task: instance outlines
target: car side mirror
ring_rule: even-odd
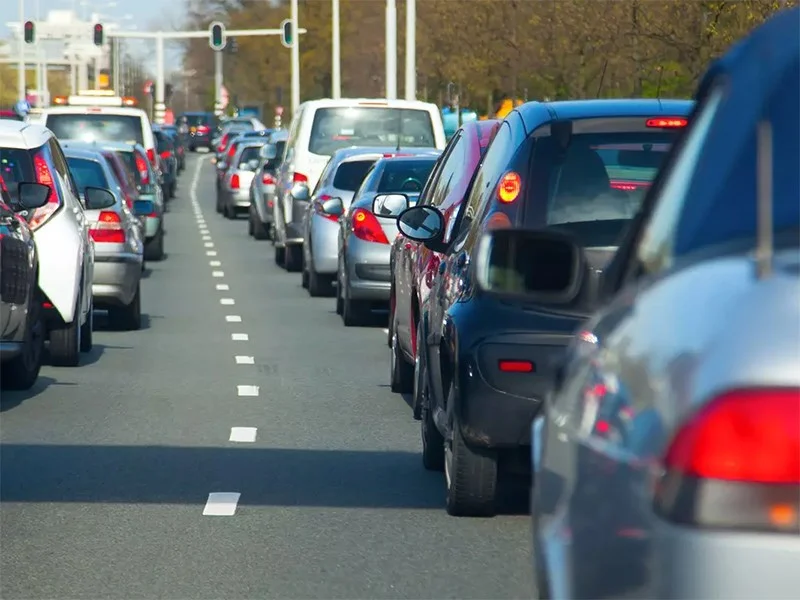
[[[275,160],[277,157],[277,146],[273,144],[267,144],[262,146],[259,152],[261,158],[265,160]]]
[[[87,210],[99,210],[111,207],[117,202],[114,196],[109,190],[96,187],[86,187],[84,190],[84,197]]]
[[[219,170],[223,170],[227,169],[227,163],[224,161],[218,161],[216,165]]]
[[[337,216],[341,216],[344,212],[344,207],[343,200],[338,197],[334,197],[326,200],[320,205],[322,212],[328,215]]]
[[[299,201],[308,201],[310,197],[310,191],[307,185],[301,184],[303,183],[299,183],[294,185],[291,189],[290,194],[293,199]]]
[[[411,207],[402,212],[398,217],[398,229],[403,236],[414,241],[422,242],[427,247],[434,251],[441,252],[446,249],[442,241],[444,230],[444,217],[438,209],[425,205]]]
[[[570,236],[561,232],[542,230],[510,229],[494,229],[485,232],[479,241],[474,265],[477,287],[485,292],[501,296],[523,297],[528,301],[550,305],[570,305],[580,296],[586,270],[586,262],[583,248]]]
[[[155,202],[147,200],[138,200],[134,202],[133,211],[136,216],[146,216],[155,213]]]
[[[48,186],[42,184],[30,182],[24,182],[18,184],[18,197],[15,208],[19,211],[22,210],[31,210],[39,208],[46,204],[50,196],[51,190]]]
[[[393,194],[379,194],[373,199],[372,211],[376,216],[391,217],[397,217],[410,206],[409,200],[407,195],[398,193]]]

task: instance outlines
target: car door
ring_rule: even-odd
[[[32,280],[36,265],[34,260],[35,248],[32,236],[24,221],[11,207],[11,198],[4,189],[0,198],[0,339],[18,341],[22,339],[26,322],[25,317],[30,290],[37,284]],[[0,177],[0,187],[5,185]]]

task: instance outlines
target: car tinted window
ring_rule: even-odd
[[[354,161],[342,163],[339,165],[334,176],[333,185],[335,188],[348,191],[354,191],[359,187],[370,168],[374,164],[375,160],[364,160],[362,161]]]
[[[69,167],[76,182],[79,192],[83,192],[86,187],[91,187],[108,188],[108,183],[103,168],[98,162],[86,159],[67,157],[67,162]]]
[[[194,126],[205,125],[210,126],[213,122],[213,116],[209,114],[187,114],[189,115],[184,115],[189,126]]]
[[[12,200],[16,201],[18,194],[18,184],[22,182],[36,182],[33,166],[33,162],[31,156],[28,151],[22,149],[8,148],[4,148],[0,147],[0,175],[3,178]]]
[[[239,158],[239,163],[246,163],[252,160],[259,161],[259,147],[248,146],[243,149]]]
[[[330,156],[338,149],[351,146],[374,147],[398,146],[398,136],[400,147],[436,147],[430,113],[424,110],[365,107],[342,107],[340,108],[319,108],[314,116],[308,150],[314,154]]]
[[[50,114],[47,118],[46,126],[60,139],[72,139],[86,141],[107,141],[144,144],[141,120],[138,116],[103,114]]]
[[[404,192],[417,194],[421,192],[435,164],[436,156],[426,159],[391,161],[387,161],[383,170],[378,186],[377,192]]]
[[[69,188],[72,196],[78,198],[78,189],[67,164],[66,159],[56,139],[51,137],[48,143],[54,167],[58,176],[57,184],[60,188],[62,183]],[[62,187],[61,191],[64,191]]]
[[[454,141],[439,175],[436,187],[433,189],[430,204],[434,206],[439,206],[446,198],[451,188],[453,177],[462,166],[466,158],[466,142],[463,135],[460,134]]]
[[[136,190],[136,186],[134,177],[128,170],[120,159],[116,157],[113,152],[105,152],[103,155],[109,163],[117,179],[121,186],[126,192],[131,193]]]
[[[158,153],[164,152],[168,152],[174,149],[174,145],[172,141],[169,136],[161,132],[154,132],[154,136],[156,141],[157,149]]]

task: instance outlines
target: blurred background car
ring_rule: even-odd
[[[276,172],[282,160],[288,135],[287,130],[276,130],[269,134],[267,143],[259,149],[260,165],[252,181],[250,190],[251,204],[249,211],[248,233],[258,240],[268,239],[272,237],[274,197],[275,198]]]
[[[218,120],[212,112],[187,112],[182,114],[178,121],[184,121],[188,128],[188,138],[187,142],[188,148],[191,152],[195,152],[200,148],[204,148],[209,151],[213,151],[212,138],[218,125]]]
[[[156,143],[159,163],[161,167],[162,177],[162,186],[165,199],[172,199],[175,195],[177,186],[178,168],[178,161],[173,141],[171,137],[163,132],[160,127],[153,127],[153,133]]]
[[[244,137],[241,142],[235,146],[236,150],[226,171],[220,189],[220,201],[222,208],[222,214],[229,219],[235,219],[239,213],[250,210],[250,187],[260,163],[259,150],[263,145],[263,141],[257,138],[251,140]]]
[[[223,160],[229,150],[229,145],[230,141],[241,133],[257,131],[264,129],[263,127],[257,128],[249,121],[236,121],[234,122],[227,122],[221,126],[219,137],[219,142],[214,150],[216,163]]]
[[[398,234],[397,217],[403,210],[415,204],[439,156],[439,151],[421,150],[415,155],[380,159],[372,166],[355,194],[350,208],[339,221],[336,308],[346,326],[359,325],[369,320],[372,308],[384,308],[388,306],[391,284],[390,261],[391,243]]]
[[[171,138],[174,148],[177,161],[177,172],[180,174],[185,168],[185,161],[187,145],[186,136],[180,132],[179,126],[166,125],[162,125],[161,130]]]

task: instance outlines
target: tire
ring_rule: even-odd
[[[423,405],[422,412],[421,427],[422,449],[422,459],[424,468],[431,471],[443,472],[445,468],[445,456],[444,439],[434,422],[429,400]]]
[[[303,252],[302,256],[301,279],[301,284],[304,289],[308,289],[309,285],[309,274],[307,264],[305,259],[305,255]]]
[[[406,362],[399,347],[399,341],[396,330],[393,331],[392,344],[390,351],[390,381],[391,391],[397,393],[409,393],[413,391],[414,385],[414,370],[412,366]]]
[[[170,184],[169,189],[169,198],[172,199],[175,197],[176,193],[176,187],[177,187],[175,182],[174,182]]]
[[[290,245],[285,247],[285,259],[284,263],[285,269],[289,272],[296,272],[301,270],[302,256],[302,245]]]
[[[394,328],[394,324],[396,309],[396,300],[394,288],[393,283],[390,292],[390,296],[389,311],[387,329],[387,344],[390,349],[392,346],[392,341]]]
[[[308,289],[311,297],[327,297],[332,295],[333,289],[333,280],[328,276],[319,274],[313,269],[313,262],[309,270]]]
[[[350,299],[349,288],[345,287],[344,293],[342,313],[343,322],[346,327],[359,326],[366,322],[368,318],[371,314],[367,305],[363,302]]]
[[[252,210],[249,211],[248,220],[248,236],[253,237],[254,235],[254,219],[253,215]]]
[[[160,261],[164,259],[164,233],[163,229],[150,241],[145,244],[144,256],[145,260]]]
[[[0,383],[5,390],[29,390],[37,381],[43,359],[45,335],[45,326],[42,314],[41,298],[38,291],[32,294],[27,323],[22,353],[0,366]]]
[[[286,248],[280,248],[276,245],[274,248],[274,259],[277,266],[283,267],[285,262],[286,254]]]
[[[415,420],[421,420],[422,416],[422,408],[427,401],[427,397],[429,392],[428,388],[426,367],[423,361],[424,354],[421,350],[424,346],[422,338],[421,324],[419,322],[416,327],[416,352],[414,368],[414,376],[412,396],[412,415]]]
[[[94,316],[93,300],[91,301],[86,321],[80,328],[80,351],[86,353],[91,351],[93,347],[93,314]]]
[[[224,207],[223,212],[225,218],[229,220],[235,220],[236,218],[236,214],[235,210],[229,205],[227,203]]]
[[[80,326],[82,299],[79,294],[76,305],[75,317],[71,323],[64,323],[63,321],[57,326],[51,329],[49,337],[50,341],[49,352],[52,364],[56,366],[73,367],[78,366],[80,361],[80,349],[81,345]]]
[[[140,285],[138,285],[133,299],[127,306],[119,307],[113,307],[109,309],[109,318],[113,328],[119,330],[128,331],[139,330],[141,327],[141,304]]]
[[[487,517],[494,516],[498,474],[497,452],[489,449],[470,447],[463,438],[456,408],[455,386],[451,383],[447,404],[450,429],[445,445],[445,471],[447,487],[446,510],[452,516],[480,516]]]
[[[253,218],[252,224],[253,230],[253,237],[257,240],[266,240],[270,238],[270,233],[267,225],[262,222],[256,213]]]
[[[338,274],[335,293],[335,306],[336,314],[341,316],[343,313],[344,302],[341,293],[342,286],[340,280],[338,280]]]
[[[222,214],[223,210],[223,206],[221,201],[220,192],[218,188],[217,190],[215,208],[217,213]]]

